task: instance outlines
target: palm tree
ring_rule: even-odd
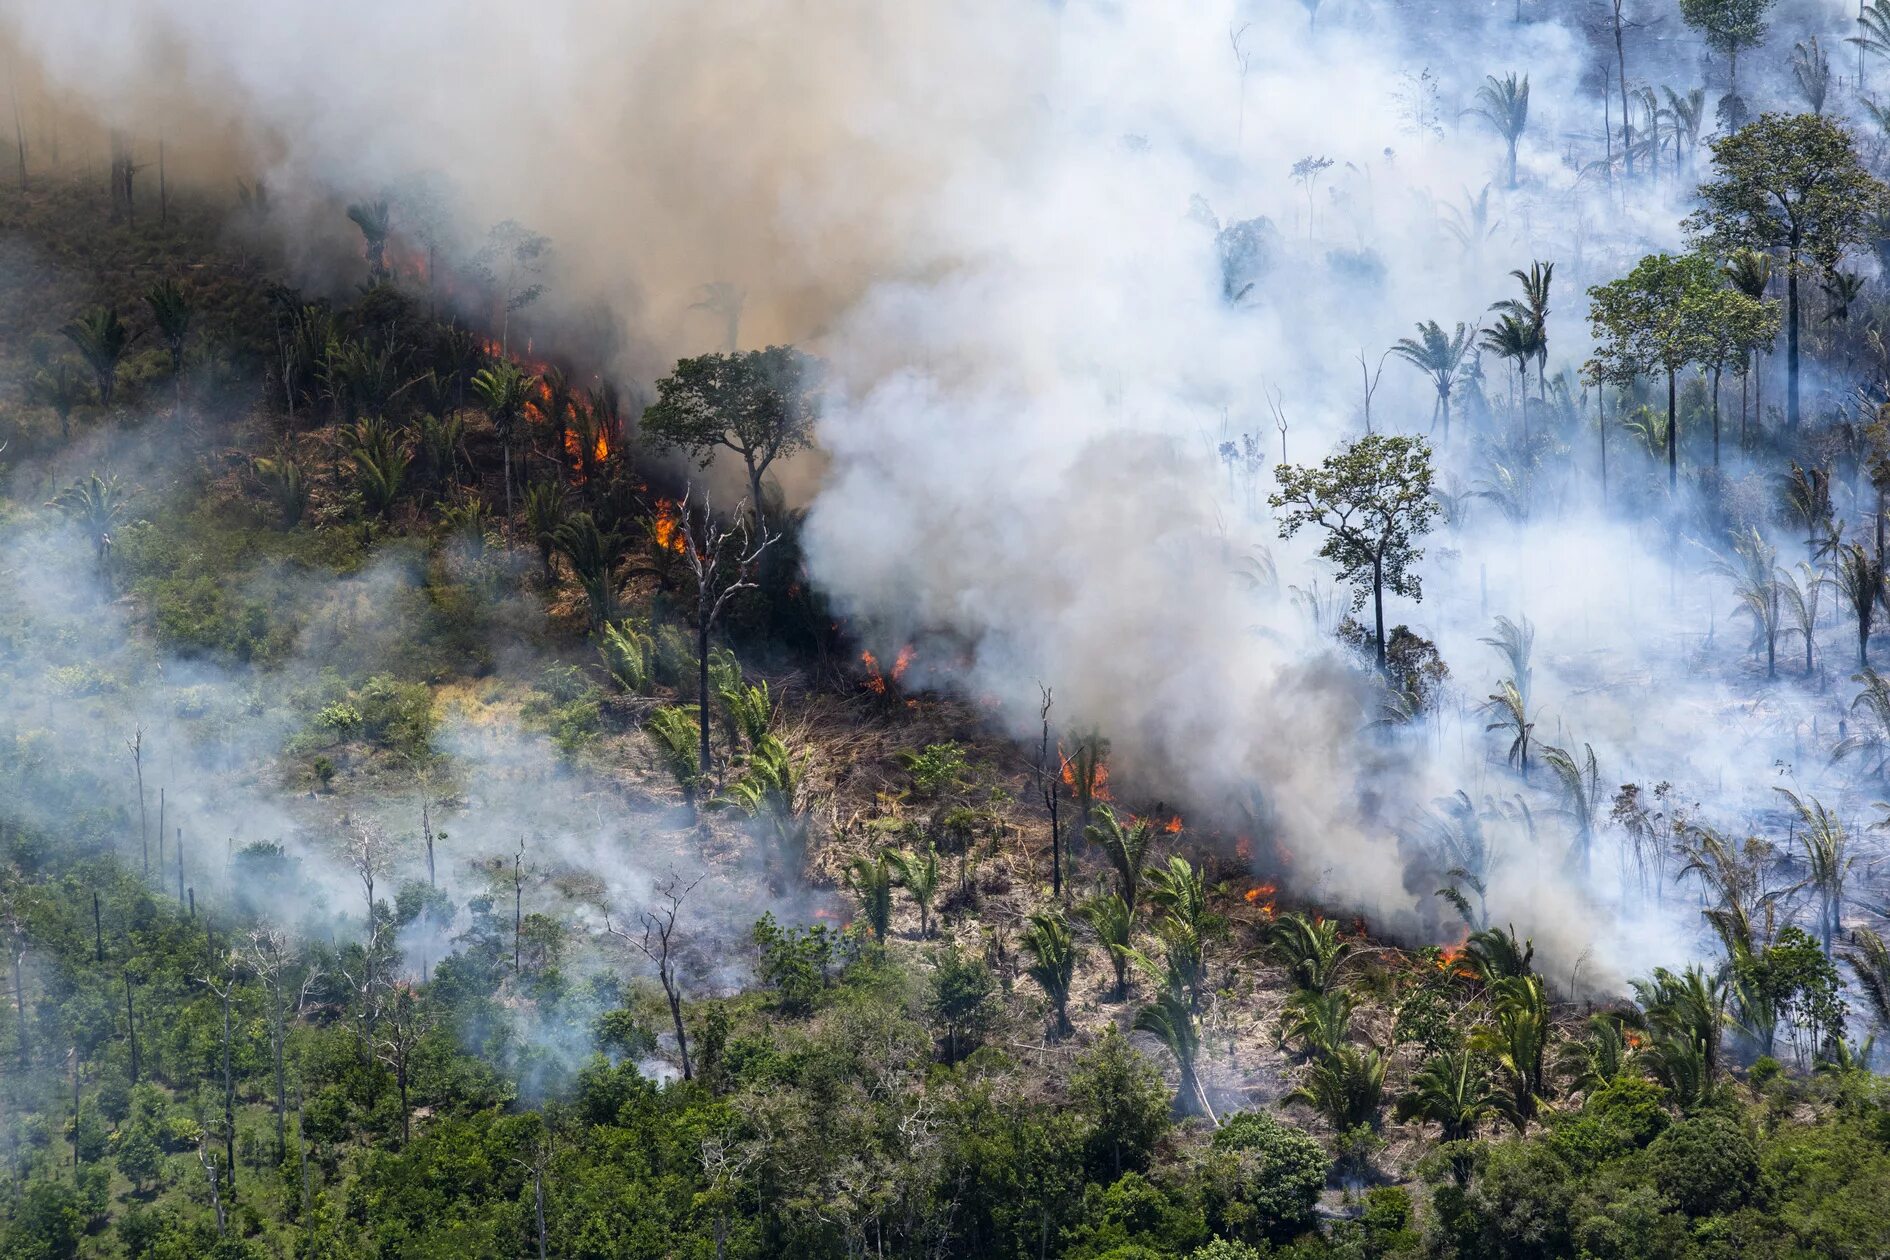
[[[64,489],[48,503],[78,525],[93,542],[96,563],[101,575],[105,576],[116,529],[128,512],[128,496],[115,476],[94,473]]]
[[[1512,925],[1507,930],[1491,927],[1472,932],[1464,945],[1465,954],[1477,976],[1485,985],[1494,988],[1503,981],[1527,977],[1532,974],[1533,940],[1519,940]]]
[[[390,209],[388,200],[384,199],[372,202],[351,204],[347,209],[348,217],[361,231],[371,279],[377,281],[386,278],[385,249],[390,227]]]
[[[1771,844],[1752,836],[1740,845],[1712,828],[1692,824],[1682,831],[1676,847],[1686,859],[1675,880],[1692,876],[1700,881],[1706,904],[1701,913],[1719,938],[1729,959],[1752,955],[1759,950],[1761,926],[1772,919],[1773,906],[1785,893],[1767,888],[1766,872],[1776,856]]]
[[[1847,323],[1851,308],[1860,298],[1865,281],[1863,275],[1841,269],[1831,269],[1819,287],[1831,303],[1824,317],[1824,322]]]
[[[1300,991],[1322,993],[1331,990],[1337,982],[1337,973],[1353,952],[1353,943],[1340,937],[1336,922],[1325,919],[1310,919],[1302,913],[1295,912],[1280,917],[1271,927],[1265,947],[1266,955],[1287,971],[1289,981]]]
[[[1155,840],[1156,829],[1150,820],[1131,818],[1126,829],[1114,810],[1106,804],[1095,806],[1095,821],[1084,831],[1088,840],[1102,849],[1116,876],[1120,897],[1132,910],[1138,907],[1144,869]]]
[[[1486,726],[1486,731],[1503,731],[1511,733],[1511,742],[1506,754],[1507,763],[1516,767],[1524,778],[1528,777],[1530,743],[1532,738],[1534,722],[1528,715],[1524,699],[1512,679],[1504,679],[1499,684],[1499,691],[1488,696],[1484,709],[1495,717]]]
[[[1717,1076],[1725,1016],[1725,983],[1722,977],[1711,976],[1697,964],[1678,975],[1664,968],[1657,968],[1650,979],[1631,981],[1649,1029],[1655,1034],[1654,1052],[1665,1055],[1665,1065],[1673,1071],[1667,1083],[1690,1091],[1692,1084],[1687,1078],[1688,1061],[1696,1056],[1707,1086]]]
[[[1579,758],[1568,750],[1553,746],[1543,746],[1540,759],[1550,768],[1562,793],[1563,809],[1575,828],[1575,850],[1582,872],[1588,873],[1593,842],[1598,829],[1603,798],[1600,788],[1598,766],[1592,745],[1583,743],[1583,756]]]
[[[846,885],[854,893],[860,912],[876,942],[883,944],[889,931],[892,906],[890,867],[883,857],[872,859],[862,856],[854,859],[846,869]]]
[[[590,512],[577,512],[568,516],[552,531],[552,540],[557,551],[564,556],[587,599],[593,627],[600,627],[615,618],[617,610],[617,566],[628,542],[622,534],[600,527]]]
[[[1853,948],[1842,953],[1841,957],[1854,969],[1859,990],[1865,998],[1871,1020],[1880,1031],[1890,1031],[1890,947],[1876,931],[1868,928],[1857,928],[1852,935]]]
[[[354,470],[356,483],[366,505],[375,515],[385,518],[390,514],[401,493],[412,458],[412,447],[378,417],[368,417],[353,425],[345,435],[349,458]]]
[[[1601,1089],[1628,1074],[1633,1049],[1622,1027],[1620,1014],[1611,1010],[1590,1014],[1587,1023],[1587,1035],[1564,1042],[1557,1055],[1558,1068],[1567,1078],[1570,1090],[1587,1093]]]
[[[1398,1100],[1395,1114],[1399,1120],[1438,1124],[1442,1142],[1464,1141],[1474,1137],[1479,1125],[1496,1112],[1500,1096],[1493,1088],[1479,1056],[1466,1048],[1447,1047],[1425,1061],[1412,1075],[1408,1090]]]
[[[1059,911],[1045,911],[1032,914],[1022,938],[1022,946],[1032,959],[1025,971],[1043,990],[1051,1003],[1058,1033],[1067,1036],[1073,1029],[1067,1014],[1067,1005],[1077,957],[1076,945],[1067,922]]]
[[[543,579],[548,589],[554,584],[556,576],[553,561],[556,550],[556,532],[565,521],[569,508],[568,495],[563,482],[556,480],[546,480],[528,486],[524,498],[526,528],[536,545],[540,554]]]
[[[1836,762],[1854,754],[1860,754],[1872,763],[1868,772],[1877,778],[1890,778],[1890,680],[1866,666],[1860,673],[1852,676],[1852,680],[1864,684],[1850,708],[1853,715],[1862,714],[1863,718],[1833,749],[1832,760]]]
[[[1355,1000],[1347,990],[1340,988],[1326,992],[1300,991],[1292,995],[1283,1007],[1279,1024],[1279,1038],[1282,1044],[1293,1046],[1304,1059],[1310,1060],[1336,1052],[1349,1038]]]
[[[1830,68],[1828,59],[1822,50],[1819,38],[1814,34],[1808,40],[1795,44],[1791,56],[1791,62],[1793,77],[1799,92],[1813,114],[1821,116],[1830,82]]]
[[[1799,568],[1803,585],[1788,572],[1779,570],[1778,591],[1792,623],[1789,629],[1802,637],[1805,650],[1805,675],[1808,679],[1814,671],[1814,654],[1820,595],[1829,578],[1811,569],[1809,564],[1801,562]]]
[[[177,407],[181,408],[181,380],[185,354],[185,346],[195,308],[175,281],[167,278],[155,283],[145,294],[145,301],[169,354]]]
[[[1547,342],[1546,321],[1550,311],[1549,303],[1555,263],[1536,261],[1527,273],[1517,268],[1508,273],[1521,284],[1523,296],[1519,299],[1503,299],[1491,305],[1490,310],[1503,312],[1527,323],[1531,331],[1538,365],[1538,398],[1545,397]]]
[[[1491,1058],[1507,1081],[1507,1092],[1496,1105],[1520,1135],[1538,1110],[1539,1101],[1547,1096],[1546,1057],[1552,1029],[1546,995],[1539,976],[1506,976],[1493,983],[1493,1020],[1477,1029],[1471,1039],[1471,1047]]]
[[[1491,74],[1476,93],[1477,106],[1468,111],[1482,118],[1507,142],[1507,187],[1514,189],[1517,185],[1517,145],[1527,126],[1529,107],[1529,80],[1526,74],[1520,78],[1513,71],[1501,79]]]
[[[1201,1041],[1199,1024],[1185,988],[1176,982],[1159,988],[1156,998],[1137,1012],[1132,1028],[1155,1036],[1176,1060],[1179,1082],[1175,1106],[1179,1112],[1204,1115],[1211,1123],[1218,1124],[1198,1074],[1197,1065]]]
[[[1871,0],[1867,5],[1860,0],[1859,15],[1856,20],[1860,33],[1846,40],[1859,47],[1859,91],[1863,90],[1863,54],[1868,53],[1878,57],[1890,57],[1890,0]],[[1865,105],[1877,114],[1870,102]]]
[[[662,763],[676,781],[687,804],[693,805],[702,782],[697,758],[698,722],[696,713],[689,707],[681,705],[669,705],[656,710],[644,726]]]
[[[1128,992],[1128,968],[1133,952],[1134,911],[1120,895],[1113,893],[1099,894],[1082,905],[1081,912],[1109,956],[1115,979],[1114,996],[1117,1001],[1126,999]]]
[[[1711,570],[1732,579],[1740,612],[1752,617],[1754,628],[1751,650],[1764,649],[1768,678],[1776,677],[1776,649],[1782,626],[1783,592],[1776,563],[1776,552],[1756,526],[1734,535],[1732,546],[1735,563],[1717,559],[1711,566]]]
[[[1683,98],[1670,87],[1663,87],[1662,91],[1667,103],[1667,113],[1675,126],[1676,152],[1676,171],[1684,170],[1686,165],[1681,147],[1682,140],[1686,150],[1696,152],[1703,123],[1706,94],[1704,88],[1694,87]]]
[[[1531,699],[1533,672],[1531,662],[1535,629],[1529,618],[1525,616],[1513,621],[1506,615],[1500,615],[1494,620],[1495,631],[1492,637],[1481,638],[1479,642],[1496,650],[1508,666],[1508,675],[1526,704]]]
[[[1432,423],[1434,429],[1441,414],[1443,426],[1443,441],[1449,441],[1451,394],[1465,356],[1472,344],[1475,332],[1459,321],[1453,334],[1447,335],[1436,321],[1424,321],[1417,324],[1418,338],[1402,338],[1391,347],[1392,352],[1418,370],[1430,376],[1436,391]]]
[[[538,377],[526,374],[511,360],[501,359],[474,374],[471,383],[475,396],[492,421],[502,446],[507,520],[512,514],[511,450],[516,427],[523,415],[525,407],[538,383]]]
[[[931,908],[939,888],[941,869],[936,849],[928,844],[923,855],[887,850],[884,855],[892,870],[895,881],[908,892],[919,912],[921,938],[931,936]]]
[[[1511,314],[1505,314],[1482,334],[1481,347],[1506,360],[1515,361],[1520,374],[1519,400],[1526,393],[1528,363],[1539,356],[1540,348],[1536,331],[1526,318]],[[1525,410],[1523,414],[1526,435],[1527,416]]]
[[[1384,1081],[1389,1059],[1378,1047],[1346,1044],[1310,1063],[1303,1069],[1301,1084],[1285,1096],[1285,1101],[1308,1104],[1337,1131],[1342,1133],[1362,1126],[1377,1127],[1382,1106]]]
[[[1858,860],[1851,850],[1850,840],[1845,826],[1817,798],[1801,798],[1787,788],[1777,788],[1797,813],[1800,825],[1794,831],[1804,850],[1808,873],[1801,886],[1813,889],[1819,901],[1819,932],[1824,950],[1829,955],[1835,937],[1841,932],[1846,878]]]
[[[137,336],[119,317],[115,307],[100,307],[67,323],[60,330],[74,345],[95,376],[100,405],[109,408],[112,403],[118,366],[124,355]]]
[[[38,371],[27,383],[27,394],[31,402],[51,409],[58,418],[62,442],[70,439],[70,418],[73,411],[86,399],[89,389],[79,369],[68,360],[62,359],[49,368]]]
[[[1860,668],[1868,669],[1868,644],[1876,611],[1884,591],[1884,572],[1875,555],[1860,544],[1840,545],[1838,552],[1837,584],[1852,609],[1856,622]]]

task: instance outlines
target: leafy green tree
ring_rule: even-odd
[[[1548,1096],[1547,1057],[1552,1031],[1548,1001],[1540,978],[1532,975],[1503,977],[1491,985],[1492,1019],[1473,1033],[1471,1047],[1495,1063],[1506,1089],[1497,1107],[1520,1134],[1535,1116],[1542,1099]]]
[[[1507,143],[1507,186],[1512,189],[1517,188],[1517,147],[1528,121],[1530,94],[1529,79],[1526,73],[1520,78],[1513,71],[1501,79],[1491,74],[1476,92],[1477,104],[1469,112],[1481,118]]]
[[[946,1040],[946,1064],[956,1063],[964,1053],[979,1045],[995,1017],[996,979],[983,961],[949,945],[933,954],[933,973],[927,1007],[935,1022],[943,1029]]]
[[[1729,80],[1736,93],[1737,57],[1741,49],[1755,46],[1763,40],[1766,32],[1765,17],[1776,0],[1679,0],[1682,19],[1702,35],[1710,48],[1729,59]]]
[[[1687,229],[1723,256],[1738,248],[1783,252],[1787,285],[1787,425],[1795,430],[1801,419],[1799,277],[1808,263],[1826,272],[1834,270],[1847,251],[1864,243],[1868,222],[1885,205],[1886,188],[1862,166],[1849,133],[1839,124],[1818,116],[1768,114],[1713,144],[1715,177],[1700,187],[1701,208],[1686,219]]]
[[[1070,1093],[1090,1124],[1090,1165],[1093,1175],[1119,1177],[1123,1172],[1145,1170],[1171,1126],[1169,1096],[1158,1071],[1130,1043],[1112,1023],[1077,1059],[1070,1072]]]
[[[1278,529],[1283,540],[1292,537],[1308,524],[1318,526],[1327,536],[1318,554],[1338,567],[1340,579],[1354,585],[1353,609],[1361,609],[1369,596],[1374,608],[1376,665],[1382,674],[1386,667],[1386,631],[1383,606],[1384,591],[1417,600],[1422,598],[1421,580],[1412,568],[1424,553],[1415,541],[1428,531],[1439,509],[1432,493],[1431,447],[1423,439],[1370,433],[1338,449],[1317,467],[1282,464],[1274,470],[1280,489],[1268,499],[1273,508],[1286,510]]]
[[[1759,1150],[1742,1122],[1723,1114],[1709,1113],[1684,1119],[1667,1128],[1646,1150],[1655,1183],[1685,1213],[1698,1217],[1737,1208],[1757,1187],[1760,1171]]]
[[[639,428],[656,444],[686,450],[705,468],[719,447],[736,453],[743,461],[758,525],[766,527],[762,479],[773,463],[810,445],[817,408],[818,361],[791,346],[770,346],[765,350],[705,355],[678,361],[671,374],[657,382],[658,399],[644,412]]]
[[[1241,1111],[1226,1116],[1210,1142],[1210,1159],[1232,1159],[1232,1177],[1209,1188],[1211,1222],[1219,1232],[1250,1242],[1285,1242],[1314,1227],[1318,1202],[1332,1165],[1317,1141],[1302,1130],[1261,1111]],[[1235,1188],[1230,1195],[1220,1189],[1229,1182]]]
[[[1703,359],[1712,349],[1703,319],[1713,310],[1712,295],[1721,292],[1718,271],[1704,255],[1694,253],[1683,255],[1656,254],[1644,257],[1626,277],[1589,289],[1591,329],[1598,345],[1597,357],[1613,380],[1659,370],[1666,374],[1668,390],[1666,439],[1670,488],[1677,488],[1678,425],[1676,395],[1678,373],[1686,365]]]
[[[65,324],[60,331],[75,346],[81,357],[93,371],[100,405],[109,409],[114,396],[118,366],[138,334],[121,320],[115,307],[99,307]]]
[[[1441,414],[1443,425],[1442,440],[1448,444],[1450,428],[1450,399],[1465,357],[1474,344],[1475,331],[1459,321],[1453,333],[1447,335],[1435,320],[1417,324],[1418,338],[1402,338],[1391,347],[1391,352],[1430,378],[1436,393],[1432,421],[1434,428]]]
[[[1778,329],[1777,311],[1768,303],[1748,296],[1736,287],[1698,287],[1689,290],[1687,299],[1693,306],[1683,313],[1683,322],[1697,330],[1696,360],[1712,374],[1710,388],[1714,466],[1719,467],[1721,434],[1721,376],[1729,365],[1741,371],[1752,352],[1771,346]]]

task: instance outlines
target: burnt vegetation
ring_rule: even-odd
[[[701,286],[722,347],[622,380],[555,305],[555,243],[518,222],[448,234],[413,192],[353,190],[322,212],[343,273],[311,281],[262,182],[205,190],[163,182],[160,150],[113,131],[86,163],[41,155],[18,123],[18,178],[0,193],[0,523],[11,543],[0,607],[0,676],[15,698],[0,722],[0,1255],[26,1260],[311,1257],[1063,1257],[1080,1260],[1883,1255],[1890,1246],[1890,1109],[1885,787],[1890,768],[1884,501],[1890,490],[1890,199],[1883,113],[1817,42],[1752,0],[1647,1],[1585,14],[1606,122],[1574,172],[1616,207],[1680,205],[1673,250],[1580,267],[1522,256],[1477,320],[1413,311],[1415,335],[1370,351],[1362,423],[1329,450],[1288,452],[1288,401],[1269,398],[1274,429],[1210,441],[1209,475],[1321,580],[1290,589],[1348,688],[1361,747],[1464,740],[1476,787],[1402,804],[1386,848],[1416,910],[1369,924],[1293,846],[1264,783],[1243,807],[1194,812],[1042,681],[1024,739],[1007,739],[945,635],[913,645],[828,605],[802,551],[805,510],[781,475],[818,448],[828,372],[813,346],[743,346],[743,288]],[[1460,548],[1472,518],[1523,526],[1580,507],[1666,542],[1648,600],[1712,588],[1685,665],[1790,728],[1799,761],[1723,811],[1563,720],[1575,667],[1518,604],[1479,607],[1485,637],[1447,662],[1423,617],[1440,588],[1477,581]],[[1516,863],[1679,927],[1688,962],[1598,978],[1503,891]],[[1462,112],[1495,148],[1491,185],[1541,192],[1528,71],[1503,69],[1474,83]],[[1251,303],[1287,240],[1264,219],[1223,226],[1201,207],[1224,268],[1216,300]],[[1620,79],[1655,13],[1711,51],[1711,86]],[[1468,255],[1499,251],[1489,186],[1439,212],[1439,237]],[[1331,212],[1312,157],[1279,177],[1310,241]],[[1846,46],[1890,77],[1890,6],[1873,0]],[[1429,71],[1406,84],[1418,144],[1441,142],[1447,119]],[[1285,586],[1264,546],[1229,568],[1228,585]],[[1405,408],[1373,396],[1387,363],[1412,386]],[[1233,31],[1243,130],[1251,53]],[[1345,14],[1302,0],[1315,35]]]

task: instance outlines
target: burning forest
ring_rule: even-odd
[[[19,0],[0,11],[8,127],[0,136],[0,630],[0,1255],[26,1260],[435,1256],[1180,1260],[1883,1256],[1890,1166],[1890,700],[1885,522],[1890,466],[1890,0],[1266,0],[778,5],[270,6],[130,0],[108,12]]]

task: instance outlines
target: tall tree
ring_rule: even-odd
[[[762,479],[773,463],[806,447],[811,441],[817,402],[818,361],[791,346],[770,346],[764,350],[706,355],[679,361],[670,375],[657,382],[658,398],[642,415],[641,430],[659,445],[685,449],[705,468],[719,447],[741,456],[748,477],[750,501],[759,525],[766,527]]]
[[[1386,590],[1416,600],[1422,598],[1421,581],[1413,567],[1423,554],[1416,541],[1429,530],[1439,508],[1432,494],[1431,446],[1422,438],[1372,434],[1340,447],[1317,466],[1279,465],[1274,472],[1280,488],[1268,499],[1273,508],[1286,510],[1279,524],[1280,537],[1291,538],[1307,525],[1318,526],[1326,535],[1318,554],[1338,567],[1340,579],[1354,585],[1353,609],[1360,609],[1369,597],[1374,607],[1376,665],[1382,674],[1386,666],[1383,597]]]
[[[1546,323],[1550,310],[1550,299],[1555,263],[1537,261],[1532,263],[1528,273],[1516,268],[1509,273],[1521,286],[1522,294],[1520,298],[1503,299],[1491,305],[1490,310],[1510,315],[1526,323],[1531,330],[1537,358],[1539,397],[1543,396],[1548,345]]]
[[[1507,143],[1507,187],[1517,188],[1517,148],[1528,122],[1530,91],[1528,76],[1511,72],[1501,79],[1491,74],[1476,92],[1477,105],[1467,112],[1480,117]]]
[[[193,304],[174,280],[166,278],[152,285],[145,295],[145,301],[169,355],[177,406],[181,409],[182,376],[185,348],[194,311]]]
[[[1688,230],[1723,256],[1741,248],[1783,252],[1787,285],[1787,423],[1795,429],[1801,420],[1799,276],[1808,263],[1826,272],[1835,270],[1845,251],[1864,243],[1870,218],[1885,206],[1888,190],[1864,169],[1849,133],[1840,125],[1818,116],[1769,114],[1713,144],[1715,178],[1700,187],[1701,208],[1685,220]]]
[[[1680,255],[1657,254],[1644,257],[1626,277],[1591,289],[1591,329],[1598,345],[1597,357],[1606,363],[1611,375],[1664,371],[1668,380],[1667,445],[1670,489],[1677,487],[1677,377],[1681,368],[1702,358],[1709,347],[1700,321],[1713,293],[1722,292],[1716,267],[1701,254]]]
[[[99,307],[65,324],[60,331],[76,348],[95,375],[100,406],[110,408],[115,390],[117,370],[123,357],[138,335],[121,320],[115,307]]]
[[[1440,414],[1443,422],[1442,441],[1449,441],[1451,395],[1464,359],[1473,342],[1475,332],[1460,321],[1448,336],[1435,320],[1417,324],[1418,338],[1402,338],[1390,348],[1393,353],[1431,378],[1436,394],[1432,422],[1434,427]]]
[[[508,522],[512,513],[511,450],[528,401],[539,379],[526,373],[511,360],[502,358],[475,373],[471,381],[473,392],[492,421],[502,447],[504,489]]]
[[[1711,49],[1728,58],[1730,89],[1736,93],[1736,77],[1738,56],[1741,49],[1756,46],[1766,35],[1765,17],[1776,0],[1680,0],[1679,7],[1683,20],[1702,35]]]
[[[358,227],[363,237],[365,254],[371,280],[377,282],[386,278],[388,274],[385,259],[385,251],[391,224],[390,204],[385,198],[371,202],[351,204],[347,209],[348,218]]]

